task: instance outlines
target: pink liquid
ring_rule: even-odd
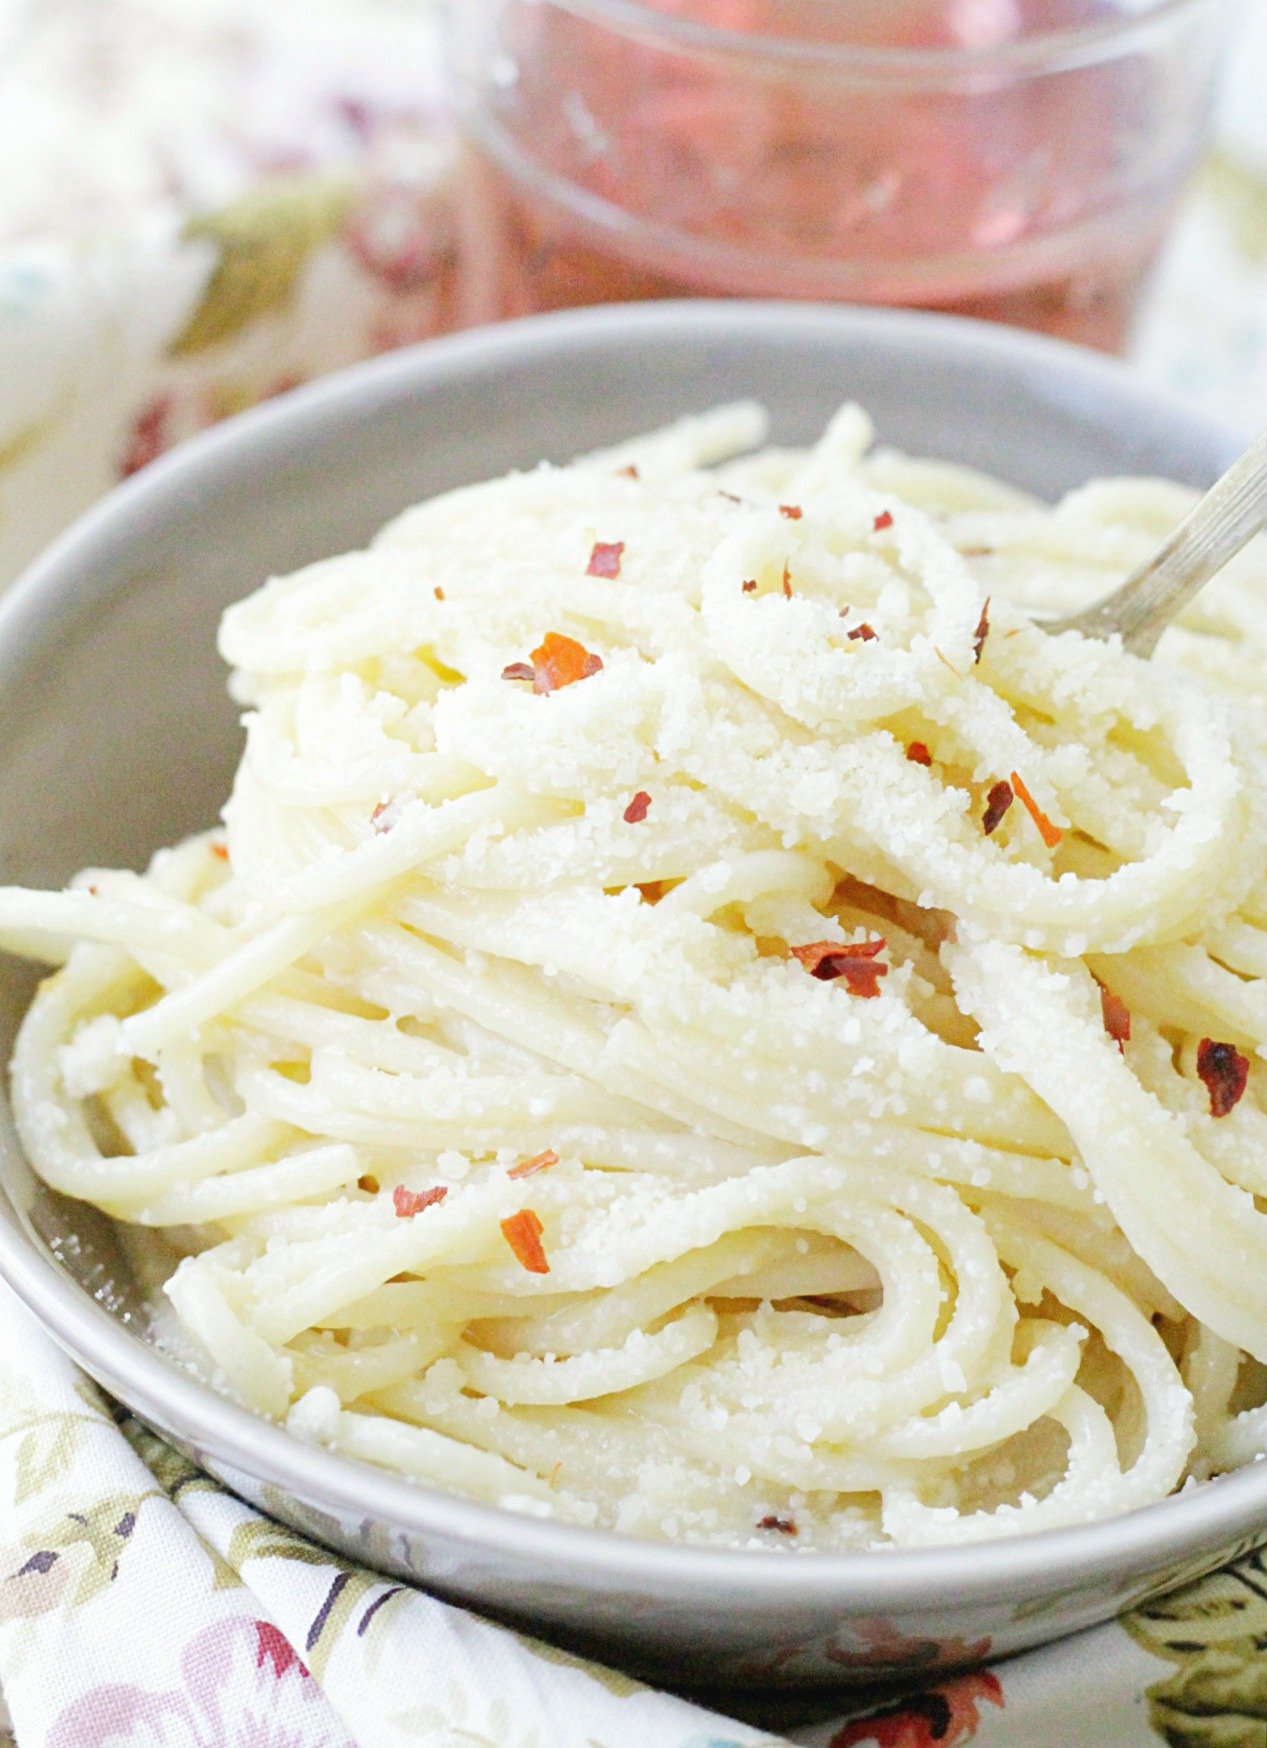
[[[811,298],[933,307],[1034,327],[1111,350],[1120,349],[1200,131],[1213,48],[1174,41],[1086,66],[1029,76],[999,65],[907,82],[843,80],[797,66],[758,66],[756,57],[708,56],[620,36],[548,5],[509,7],[491,82],[472,114],[465,195],[465,320],[480,320],[588,303],[689,295]],[[660,0],[655,10],[756,35],[792,25],[817,41],[909,48],[994,47],[1046,25],[1083,26],[1113,11],[1101,0],[858,0]]]

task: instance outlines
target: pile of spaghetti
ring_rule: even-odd
[[[864,415],[846,408],[811,452],[764,449],[762,415],[740,405],[602,454],[446,495],[403,516],[372,547],[271,583],[227,613],[221,634],[248,740],[223,828],[158,855],[147,873],[87,871],[65,893],[0,892],[0,944],[59,966],[32,1003],[12,1066],[23,1145],[47,1183],[163,1240],[165,1292],[192,1355],[222,1389],[303,1436],[431,1484],[567,1521],[695,1542],[788,1549],[940,1544],[1089,1520],[1147,1503],[1267,1449],[1267,859],[1264,560],[1252,550],[1223,575],[1146,663],[1112,645],[1043,632],[1026,607],[1075,605],[1104,593],[1169,531],[1190,495],[1160,482],[1096,482],[1050,509],[966,470],[873,450]]]

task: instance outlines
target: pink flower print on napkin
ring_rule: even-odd
[[[127,478],[150,464],[172,444],[171,421],[174,399],[171,393],[164,392],[153,396],[135,416],[124,454],[119,464],[120,476]]]
[[[980,1706],[985,1703],[1004,1708],[1004,1694],[998,1678],[987,1669],[968,1673],[874,1711],[848,1723],[832,1737],[828,1748],[850,1748],[873,1743],[878,1748],[957,1748],[973,1738],[981,1721]]]
[[[241,1618],[221,1621],[197,1633],[181,1655],[181,1686],[158,1693],[123,1683],[102,1684],[85,1692],[59,1715],[47,1738],[47,1748],[355,1748],[289,1642],[272,1623]]]

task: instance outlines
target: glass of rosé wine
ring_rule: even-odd
[[[935,308],[1033,327],[1112,351],[1124,347],[1143,287],[1205,133],[1216,66],[1237,0],[449,0],[447,50],[465,143],[459,203],[460,319],[468,324],[553,308],[617,300],[706,295],[827,300]]]

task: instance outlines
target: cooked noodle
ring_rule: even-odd
[[[60,966],[33,1001],[13,1059],[14,1106],[29,1158],[52,1187],[165,1236],[184,1253],[165,1290],[216,1385],[306,1437],[430,1483],[559,1519],[690,1541],[785,1549],[940,1544],[1094,1519],[1147,1503],[1267,1448],[1267,1082],[1267,861],[1264,564],[1251,550],[1199,600],[1153,662],[1033,623],[1026,607],[1080,603],[1109,589],[1175,522],[1190,494],[1156,481],[1100,481],[1048,508],[976,473],[872,450],[866,418],[848,407],[812,452],[761,450],[763,416],[740,405],[597,456],[450,494],[402,516],[373,546],[271,583],[226,613],[221,640],[248,735],[225,827],[158,855],[146,874],[89,870],[61,894],[0,890],[0,944]]]

